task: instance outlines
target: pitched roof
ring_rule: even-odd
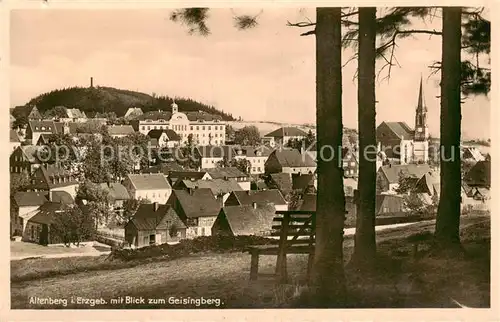
[[[214,115],[209,113],[203,112],[188,112],[186,113],[185,113],[189,121],[196,121],[200,120],[207,121],[212,121],[217,120],[221,121],[222,119],[222,117],[218,115]]]
[[[42,165],[32,174],[31,179],[36,181],[32,184],[32,188],[37,189],[52,189],[58,187],[62,187],[66,186],[77,185],[78,182],[71,172],[65,169],[58,167],[54,165]],[[62,179],[66,178],[66,181],[59,182],[60,177]],[[52,180],[57,180],[55,182]]]
[[[233,193],[239,202],[240,205],[250,205],[254,202],[258,204],[266,204],[283,205],[287,204],[281,192],[277,189],[270,189],[272,190],[254,191],[234,191]]]
[[[221,211],[225,216],[233,234],[236,235],[255,235],[270,231],[275,214],[275,208],[271,205],[259,205],[254,209],[252,205],[242,205],[240,206],[232,206],[224,207]]]
[[[180,135],[175,132],[175,131],[171,129],[167,129],[163,131],[167,134],[168,141],[180,141],[181,139]]]
[[[142,115],[143,113],[142,109],[140,108],[134,107],[130,107],[126,112],[124,117],[129,117]]]
[[[380,171],[382,171],[386,177],[390,184],[397,183],[399,182],[400,174],[418,179],[419,179],[426,173],[431,172],[431,168],[426,164],[407,164],[403,165],[387,165],[380,167]]]
[[[292,149],[280,149],[272,152],[270,158],[274,155],[282,167],[314,167],[317,165],[312,158],[307,153],[301,154],[298,150]]]
[[[414,133],[414,131],[404,122],[382,122],[387,125],[390,130],[401,139],[408,140],[409,140],[413,139]]]
[[[251,146],[242,146],[241,149],[243,153],[246,157],[268,157],[271,153],[273,151],[271,148],[264,146],[253,147]]]
[[[39,149],[39,147],[34,145],[26,145],[24,146],[22,145],[18,147],[26,157],[28,161],[33,163],[38,162],[38,157],[37,153]]]
[[[264,136],[267,137],[277,137],[281,138],[285,136],[307,136],[307,133],[295,127],[282,127],[280,128],[275,130]]]
[[[130,196],[125,186],[124,186],[120,183],[101,183],[100,185],[102,189],[107,190],[109,194],[110,197],[114,200],[126,200],[130,199]]]
[[[295,189],[302,190],[306,189],[308,188],[315,185],[314,184],[315,178],[314,174],[292,174],[292,189],[297,190]]]
[[[183,171],[183,167],[177,163],[175,162],[169,162],[165,163],[162,163],[158,165],[150,167],[142,171],[144,173],[162,173],[165,175],[169,175],[171,171],[172,172],[177,171]]]
[[[439,173],[434,172],[430,172],[426,173],[417,181],[415,186],[416,188],[416,192],[423,193],[428,191],[432,196],[434,194],[435,186],[439,187],[438,188],[437,192],[439,192],[440,186],[440,178]]]
[[[161,120],[169,121],[171,117],[172,113],[171,112],[163,111],[150,111],[136,117],[136,120],[150,120],[154,121]]]
[[[221,206],[219,202],[214,196],[210,189],[204,188],[194,189],[190,192],[186,190],[174,190],[173,194],[174,193],[180,206],[181,206],[185,214],[188,218],[207,217],[216,217],[221,209]]]
[[[390,212],[398,212],[402,210],[404,203],[404,198],[401,196],[397,195],[381,194],[377,194],[376,197],[376,214],[379,214],[381,212],[381,208],[384,207],[388,207]]]
[[[75,108],[69,109],[71,108],[66,108],[66,113],[69,119],[70,118],[87,118],[87,117],[84,112],[83,112],[79,109]]]
[[[30,222],[34,222],[37,223],[50,225],[53,222],[55,213],[59,211],[60,211],[62,207],[63,207],[61,203],[51,202],[45,202],[39,209],[36,215],[35,215],[29,219]]]
[[[469,186],[473,186],[490,187],[491,183],[491,161],[479,161],[471,168],[465,176],[464,180]]]
[[[169,129],[153,129],[148,132],[147,136],[151,138],[151,139],[155,139],[158,140],[164,132],[166,134],[168,142],[169,141],[180,141],[181,137],[173,130]]]
[[[284,194],[285,194],[293,190],[293,186],[291,176],[289,173],[276,173],[274,174],[270,174],[270,176],[272,180],[279,190]]]
[[[42,121],[34,120],[30,120],[29,123],[29,127],[31,128],[32,132],[40,132],[57,134],[58,132],[56,127],[54,121],[46,121],[48,120]]]
[[[64,191],[51,191],[50,193],[52,193],[52,200],[51,202],[57,203],[68,204],[72,204],[74,203],[74,199],[73,198],[68,192]],[[46,192],[45,191],[45,195],[48,201],[49,198],[49,192]]]
[[[222,168],[211,168],[206,170],[209,175],[214,179],[235,178],[246,178],[249,176],[238,169],[239,168],[233,167],[224,167]]]
[[[178,228],[186,228],[186,227],[173,208],[169,205],[163,205],[159,204],[157,210],[154,210],[155,204],[141,204],[138,209],[134,215],[130,220],[138,230],[153,230],[157,229],[162,220],[167,216],[166,220],[171,222],[173,224]]]
[[[235,191],[242,191],[242,189],[235,179],[231,179],[227,180],[221,179],[212,179],[210,180],[198,180],[194,181],[190,180],[182,180],[182,182],[186,188],[190,189],[209,188],[215,196],[228,193]],[[180,184],[179,180],[176,185]]]
[[[132,134],[135,132],[132,126],[130,125],[111,125],[106,127],[109,135],[111,136],[118,135],[122,135],[124,136]]]
[[[16,192],[13,196],[13,200],[18,207],[31,207],[40,206],[47,202],[46,193],[44,192],[33,192],[29,191],[31,192]]]
[[[17,133],[14,129],[11,129],[10,132],[10,142],[13,143],[20,143],[20,141],[19,137]]]
[[[240,151],[239,147],[230,145],[224,145],[222,146],[197,146],[195,152],[202,158],[222,158],[226,157],[230,161],[234,156],[243,155],[237,151]]]
[[[486,159],[476,147],[463,147],[461,153],[462,151],[462,157],[465,158],[471,158],[477,162],[479,161],[483,161]]]
[[[163,174],[153,173],[148,174],[128,174],[128,177],[133,186],[138,190],[155,190],[172,189],[169,183]]]
[[[197,180],[201,179],[205,176],[207,172],[205,171],[171,171],[168,176],[171,181],[181,180],[188,179],[193,180]]]

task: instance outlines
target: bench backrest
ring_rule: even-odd
[[[279,237],[279,244],[287,246],[312,245],[314,244],[316,231],[315,212],[307,211],[277,211],[273,222],[271,236]]]

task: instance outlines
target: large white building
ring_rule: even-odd
[[[210,114],[203,112],[189,112],[185,113],[179,112],[177,103],[172,102],[172,112],[159,111],[149,112],[139,116],[134,120],[131,123],[135,130],[146,135],[152,130],[157,129],[170,129],[176,132],[181,137],[181,144],[187,144],[189,135],[192,134],[193,143],[197,145],[225,145],[226,124],[220,116]]]

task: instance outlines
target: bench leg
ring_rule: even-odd
[[[286,254],[278,254],[276,269],[276,278],[278,283],[283,284],[287,283],[287,261]]]
[[[257,280],[258,274],[259,258],[259,254],[255,252],[252,252],[251,255],[250,275],[250,280]]]

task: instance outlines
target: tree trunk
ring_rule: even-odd
[[[460,247],[459,227],[460,223],[461,170],[460,155],[461,115],[461,15],[462,9],[458,7],[443,7],[443,13],[441,87],[440,145],[441,157],[440,186],[440,199],[437,216],[435,235],[438,249],[454,250]]]
[[[376,254],[375,227],[376,176],[376,159],[377,155],[376,130],[375,84],[376,32],[376,7],[359,7],[359,14],[358,81],[358,119],[359,141],[359,179],[358,183],[359,197],[359,205],[356,217],[355,249],[353,258],[353,262],[360,268],[369,268],[374,263]]]
[[[311,284],[314,294],[315,306],[326,307],[332,307],[340,305],[345,296],[345,284],[343,254],[343,234],[345,215],[345,204],[343,184],[343,173],[341,165],[342,129],[342,88],[341,57],[341,7],[333,8],[317,8],[316,41],[316,86],[318,161],[317,165],[318,181],[317,204],[317,226],[316,245]]]

